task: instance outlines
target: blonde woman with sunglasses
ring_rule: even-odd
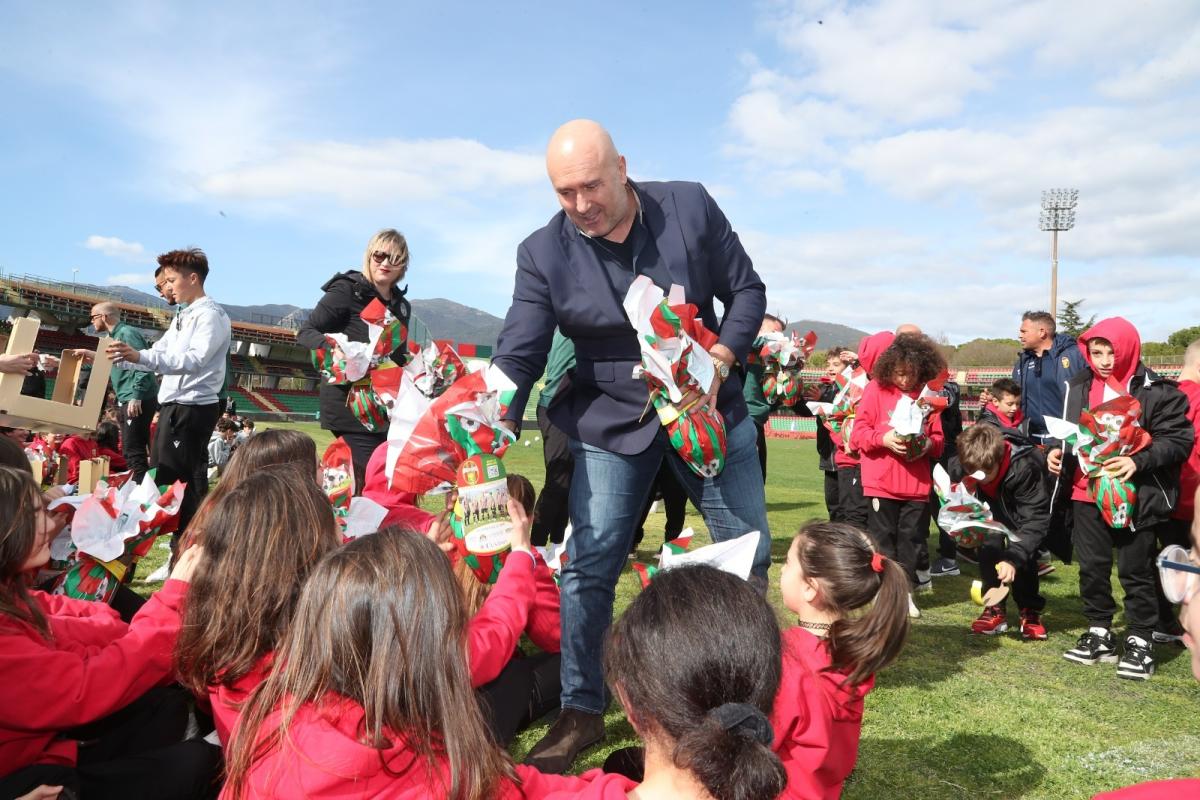
[[[409,248],[403,235],[394,229],[384,229],[375,234],[366,247],[361,270],[350,270],[336,274],[321,287],[324,294],[299,331],[297,340],[300,345],[314,350],[324,345],[326,334],[343,333],[352,341],[368,341],[368,328],[360,316],[363,309],[375,299],[381,300],[393,314],[407,326],[411,313],[410,305],[405,296],[408,287],[400,288],[399,283],[405,277],[409,262]],[[323,428],[344,439],[350,447],[358,486],[363,486],[365,469],[373,450],[386,440],[386,431],[369,432],[347,408],[348,385],[334,385],[322,381],[320,387],[320,421]],[[407,342],[401,342],[396,352],[397,358],[405,352]]]

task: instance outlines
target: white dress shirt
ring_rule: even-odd
[[[132,369],[157,372],[162,375],[158,396],[159,404],[176,403],[191,405],[208,405],[216,403],[225,381],[227,358],[231,343],[231,326],[228,314],[206,294],[180,311],[163,336],[148,349],[139,351],[141,359],[135,364],[126,364]]]

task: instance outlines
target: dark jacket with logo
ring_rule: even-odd
[[[1131,480],[1137,487],[1137,503],[1132,528],[1136,529],[1155,525],[1169,518],[1178,501],[1181,466],[1189,456],[1196,435],[1187,416],[1188,401],[1175,382],[1162,378],[1139,362],[1130,383],[1129,392],[1142,405],[1140,424],[1153,437],[1150,446],[1131,456],[1137,469]],[[1069,380],[1062,418],[1076,423],[1087,402],[1094,376],[1089,368]],[[1056,482],[1053,499],[1057,500],[1059,495],[1069,498],[1078,460],[1070,448],[1065,448],[1060,476]]]
[[[360,271],[347,271],[335,275],[321,287],[324,294],[297,334],[297,343],[313,351],[325,344],[325,334],[344,333],[350,341],[368,342],[368,327],[359,314],[374,299],[382,299],[374,287]],[[347,407],[349,385],[332,385],[323,381],[320,385],[320,403],[321,427],[339,434],[368,432]],[[392,313],[407,326],[411,315],[411,307],[405,296],[406,290],[393,287],[391,300],[384,303]],[[401,364],[407,353],[407,342],[402,342],[392,355]]]
[[[1029,433],[1039,440],[1047,434],[1043,416],[1060,416],[1066,389],[1066,382],[1081,371],[1089,370],[1075,339],[1066,334],[1056,334],[1050,349],[1040,356],[1028,350],[1021,351],[1011,377],[1022,387],[1021,407],[1030,424]]]
[[[1004,558],[1017,567],[1035,563],[1037,553],[1048,533],[1051,506],[1045,480],[1046,471],[1045,458],[1041,450],[1033,446],[1010,443],[1011,458],[1008,470],[1001,476],[996,496],[990,496],[979,489],[979,497],[987,502],[995,519],[1003,524],[1017,536],[1008,539]],[[956,455],[950,461],[948,472],[955,483],[962,480],[964,471]]]

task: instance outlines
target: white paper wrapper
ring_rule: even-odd
[[[563,564],[563,558],[566,552],[567,544],[572,534],[572,527],[569,522],[565,529],[562,543],[549,542],[539,550],[548,567],[555,572],[559,572]]]
[[[373,500],[362,496],[355,496],[351,501],[345,527],[344,534],[347,538],[356,538],[376,532],[387,515],[388,510]]]
[[[757,531],[751,531],[735,539],[717,543],[679,554],[675,554],[664,548],[660,561],[661,568],[665,570],[685,565],[706,564],[738,576],[744,580],[749,577],[761,534]]]

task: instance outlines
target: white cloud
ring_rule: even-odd
[[[83,243],[85,248],[101,252],[106,256],[134,262],[148,261],[143,244],[136,242],[128,242],[116,237],[109,237],[97,235],[91,235]]]
[[[801,207],[817,209],[833,223],[859,219],[866,229],[804,237],[747,237],[773,296],[787,314],[834,319],[863,327],[890,327],[917,308],[929,316],[924,326],[967,338],[1011,332],[1014,312],[1046,305],[1049,242],[1037,228],[1039,191],[1065,185],[1080,189],[1077,227],[1061,238],[1060,297],[1084,297],[1098,314],[1126,313],[1154,339],[1195,318],[1183,300],[1200,273],[1200,120],[1193,111],[1200,96],[1200,6],[1180,0],[1145,3],[1132,13],[1127,7],[1072,0],[985,0],[967,4],[945,0],[799,0],[767,7],[761,27],[774,37],[780,52],[744,56],[745,87],[728,109],[726,153],[765,194],[805,194]],[[847,305],[830,286],[832,275],[853,281],[855,302]]]
[[[154,285],[154,275],[150,272],[146,273],[120,273],[108,276],[105,280],[106,285],[122,285],[129,286]]]
[[[294,198],[307,195],[328,195],[347,207],[369,207],[462,194],[496,194],[517,186],[526,186],[546,180],[541,156],[494,149],[470,139],[442,139],[438,140],[388,140],[368,145],[340,142],[303,143],[291,145],[266,158],[210,174],[199,181],[198,188],[205,194],[242,200]]]

